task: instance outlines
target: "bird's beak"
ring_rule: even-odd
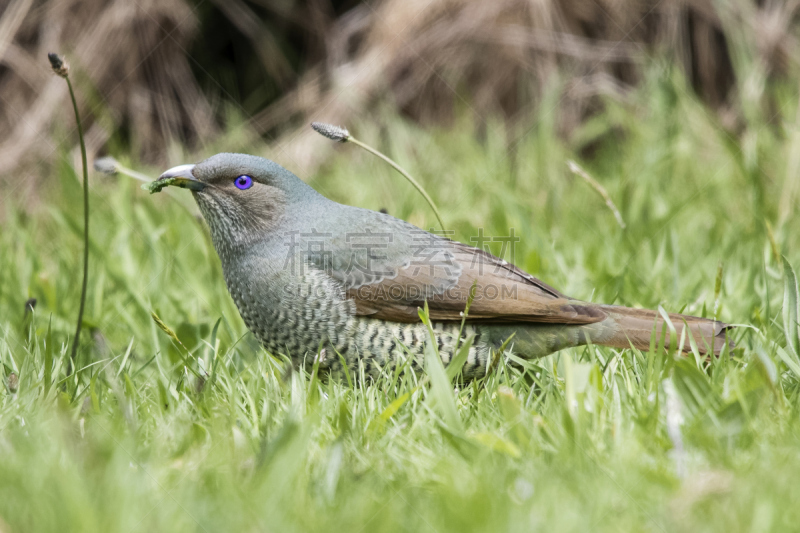
[[[168,170],[161,175],[156,182],[156,183],[167,180],[170,180],[169,185],[173,185],[178,187],[185,188],[195,191],[202,191],[207,186],[202,182],[198,181],[192,172],[195,166],[192,164],[186,164],[174,167]]]

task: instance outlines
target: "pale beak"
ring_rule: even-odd
[[[166,180],[170,180],[169,185],[173,185],[178,187],[185,188],[195,191],[202,191],[207,186],[202,182],[198,181],[192,172],[195,166],[192,164],[186,164],[174,167],[166,171],[158,178],[157,182]]]

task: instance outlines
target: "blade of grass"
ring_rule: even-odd
[[[425,346],[425,365],[426,373],[430,378],[431,385],[429,398],[438,410],[449,430],[463,433],[463,425],[458,413],[453,393],[452,385],[447,375],[439,352],[435,335],[429,318],[427,301],[424,308],[419,313],[420,317],[428,329],[429,339]]]
[[[784,332],[787,342],[787,346],[795,357],[800,357],[800,339],[798,339],[798,318],[800,315],[800,297],[798,294],[798,285],[795,273],[791,265],[785,256],[782,256],[784,269],[784,289],[783,320]]]

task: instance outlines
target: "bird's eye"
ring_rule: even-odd
[[[250,188],[253,184],[253,181],[251,177],[247,175],[241,175],[235,179],[234,183],[237,188],[241,190],[245,190]]]

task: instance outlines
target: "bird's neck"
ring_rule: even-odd
[[[266,239],[273,233],[277,224],[276,217],[265,214],[257,215],[244,209],[224,209],[213,200],[202,199],[197,202],[209,227],[214,247],[223,263],[223,265],[242,256],[250,249]]]

